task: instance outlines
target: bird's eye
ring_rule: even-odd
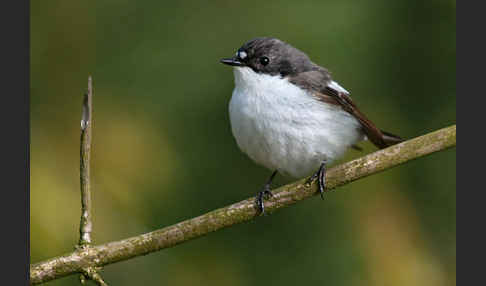
[[[260,56],[260,60],[259,58],[261,64],[264,66],[266,66],[269,62],[269,58],[265,56],[261,57]]]

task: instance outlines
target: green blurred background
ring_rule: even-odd
[[[358,105],[383,129],[411,138],[456,123],[456,1],[178,1],[59,1],[31,1],[31,146],[30,239],[31,263],[72,251],[77,242],[80,212],[79,175],[79,143],[82,94],[86,88],[88,75],[92,73],[94,84],[94,118],[92,166],[94,241],[99,244],[155,230],[252,196],[261,188],[270,171],[256,165],[239,150],[231,134],[227,108],[233,86],[233,74],[230,68],[219,63],[220,58],[230,56],[246,41],[256,36],[275,36],[290,43],[307,53],[317,63],[331,70],[335,79],[351,92]],[[102,275],[110,285],[294,285],[456,285],[456,149],[450,149],[355,182],[327,195],[325,202],[316,197],[257,220],[229,228],[169,249],[105,267]],[[80,285],[75,275],[47,283],[51,285]],[[350,150],[342,161],[362,156],[361,152]],[[362,143],[366,153],[376,150],[370,143]],[[291,181],[285,178],[277,177],[275,187]]]

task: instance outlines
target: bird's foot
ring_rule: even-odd
[[[323,161],[320,166],[319,168],[307,181],[308,184],[313,183],[311,182],[317,179],[318,181],[318,186],[321,198],[324,199],[325,179],[325,172],[326,168],[325,167],[326,163],[327,162]]]
[[[255,202],[260,215],[266,215],[264,207],[264,199],[267,198],[273,197],[273,194],[271,193],[270,186],[273,179],[277,173],[277,171],[274,171],[271,176],[267,182],[264,186],[262,191],[261,191],[257,194]]]
[[[264,206],[264,199],[267,199],[274,196],[272,194],[268,185],[265,185],[264,190],[258,193],[256,199],[256,204],[260,215],[266,215],[265,209]]]

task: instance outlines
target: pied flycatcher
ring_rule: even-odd
[[[260,213],[264,213],[264,196],[272,196],[270,185],[277,172],[297,178],[312,174],[310,181],[317,179],[320,193],[322,198],[325,185],[325,166],[342,155],[350,147],[359,148],[354,144],[367,138],[380,149],[404,141],[399,137],[381,130],[360,111],[350,97],[349,92],[332,79],[328,70],[312,62],[306,54],[287,43],[275,38],[262,37],[251,40],[238,49],[234,57],[221,59],[221,62],[234,67],[235,86],[229,105],[229,112],[232,132],[240,149],[257,163],[273,171],[271,176],[257,196],[256,203]]]

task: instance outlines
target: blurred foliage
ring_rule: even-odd
[[[383,129],[411,138],[456,123],[456,54],[455,1],[211,1],[31,1],[31,161],[30,240],[31,263],[71,251],[78,240],[80,208],[79,179],[79,131],[82,95],[87,85],[88,73],[94,77],[94,120],[92,160],[94,239],[96,244],[121,239],[175,223],[254,195],[271,172],[256,165],[238,150],[230,130],[227,108],[233,86],[232,70],[218,63],[220,58],[230,56],[244,42],[256,36],[273,36],[285,40],[304,51],[317,63],[331,70],[335,79],[351,92],[358,105]],[[328,194],[323,202],[317,197],[269,216],[224,230],[173,248],[106,267],[102,274],[110,285],[277,285],[313,285],[456,285],[456,150],[452,149],[420,159],[346,186],[341,191]],[[52,285],[79,285],[76,274],[47,284]],[[342,160],[348,160],[364,154],[353,150]],[[368,143],[362,143],[366,154],[376,149]],[[275,187],[291,180],[278,177]]]

